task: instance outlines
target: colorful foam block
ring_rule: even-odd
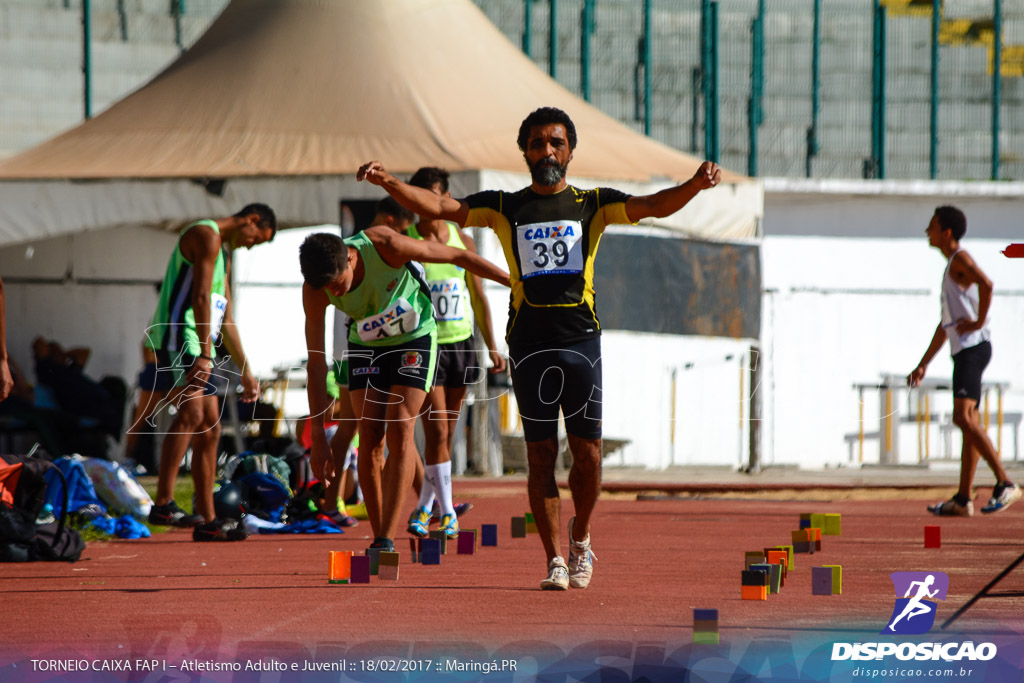
[[[528,512],[524,514],[524,518],[527,524],[534,523],[535,523],[535,519],[533,514],[532,512]]]
[[[937,525],[926,525],[924,528],[924,548],[941,548],[941,527]]]
[[[842,565],[822,565],[832,570],[832,594],[837,595],[842,595]]]
[[[410,549],[410,553],[413,563],[416,563],[420,561],[421,543],[422,539],[418,538],[409,538]]]
[[[369,557],[370,563],[370,575],[379,575],[379,560],[380,548],[368,548],[366,552],[366,556]]]
[[[422,539],[421,554],[421,563],[424,565],[441,565],[441,541],[432,538]]]
[[[827,567],[812,567],[812,594],[817,595],[832,595],[832,569]]]
[[[765,559],[765,554],[761,551],[747,551],[745,554],[745,568],[749,569],[751,564],[762,563]]]
[[[741,588],[741,597],[745,600],[767,600],[767,586],[759,586],[743,585]]]
[[[752,570],[743,570],[741,581],[743,586],[767,586],[769,582],[769,572]]]
[[[353,555],[351,558],[351,584],[361,583],[368,584],[370,580],[370,556],[361,555]]]
[[[379,553],[379,578],[382,580],[398,580],[399,576],[399,553],[383,551]]]
[[[444,531],[438,530],[433,530],[429,532],[429,538],[440,541],[440,551],[441,555],[447,555],[447,543],[448,539]]]
[[[824,535],[841,535],[841,515],[837,513],[825,514],[825,519],[823,531]]]
[[[353,555],[352,551],[329,551],[329,583],[348,584],[351,577],[351,559]]]
[[[769,593],[779,593],[781,586],[781,568],[778,564],[774,565],[766,563],[759,563],[750,565],[750,571],[759,571],[766,574],[768,580],[767,584],[769,588]]]
[[[809,541],[813,542],[815,551],[821,551],[821,543],[822,529],[819,527],[812,527],[807,529]]]
[[[815,528],[821,529],[825,527],[826,515],[824,514],[812,513],[810,519],[811,522],[810,527]]]
[[[795,568],[794,561],[794,548],[790,545],[781,545],[773,548],[779,550],[785,550],[787,553],[787,573]]]
[[[498,546],[497,537],[497,524],[483,524],[481,527],[481,546]]]
[[[801,513],[800,515],[798,528],[802,529],[811,527],[811,513]]]
[[[695,631],[693,635],[693,643],[703,645],[718,645],[720,642],[720,637],[718,632],[701,632]]]
[[[532,522],[526,522],[526,534],[539,534],[536,524]]]
[[[459,530],[459,533],[457,543],[457,554],[475,554],[476,548],[476,530],[471,529]]]
[[[704,621],[718,621],[719,615],[718,609],[704,608],[695,608],[693,611],[693,617],[695,622],[699,620]]]
[[[526,521],[524,517],[511,517],[511,538],[525,538],[527,534],[526,527]]]
[[[695,620],[694,623],[693,628],[695,632],[718,632],[718,620]]]

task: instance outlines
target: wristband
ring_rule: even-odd
[[[206,355],[199,355],[198,358],[210,361],[211,363],[214,362],[214,358],[211,357]]]

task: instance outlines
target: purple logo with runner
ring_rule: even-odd
[[[927,633],[934,624],[937,608],[937,601],[946,599],[949,583],[949,577],[943,572],[895,572],[889,575],[893,582],[896,596],[895,605],[887,627],[880,633],[910,635]]]

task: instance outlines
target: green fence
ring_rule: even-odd
[[[753,176],[984,179],[1024,179],[1024,0],[474,0],[507,37],[564,86],[622,122],[669,145]],[[148,81],[201,35],[229,0],[0,0],[0,122],[0,157],[19,151],[100,111]]]
[[[773,176],[974,179],[1024,178],[1024,91],[1024,3],[995,0],[541,0],[476,0],[481,9],[518,45],[561,84],[622,121],[670,145],[754,175]],[[1002,63],[1001,76],[995,76],[995,63]]]

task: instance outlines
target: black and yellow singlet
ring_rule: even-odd
[[[569,186],[555,195],[541,195],[528,188],[514,193],[487,191],[474,194],[465,199],[470,208],[465,226],[490,226],[501,243],[508,263],[511,280],[510,310],[506,338],[510,346],[548,345],[553,342],[568,343],[599,336],[600,325],[596,311],[593,282],[594,262],[600,238],[607,224],[630,224],[624,206],[630,195],[613,189],[601,188],[586,190]]]

